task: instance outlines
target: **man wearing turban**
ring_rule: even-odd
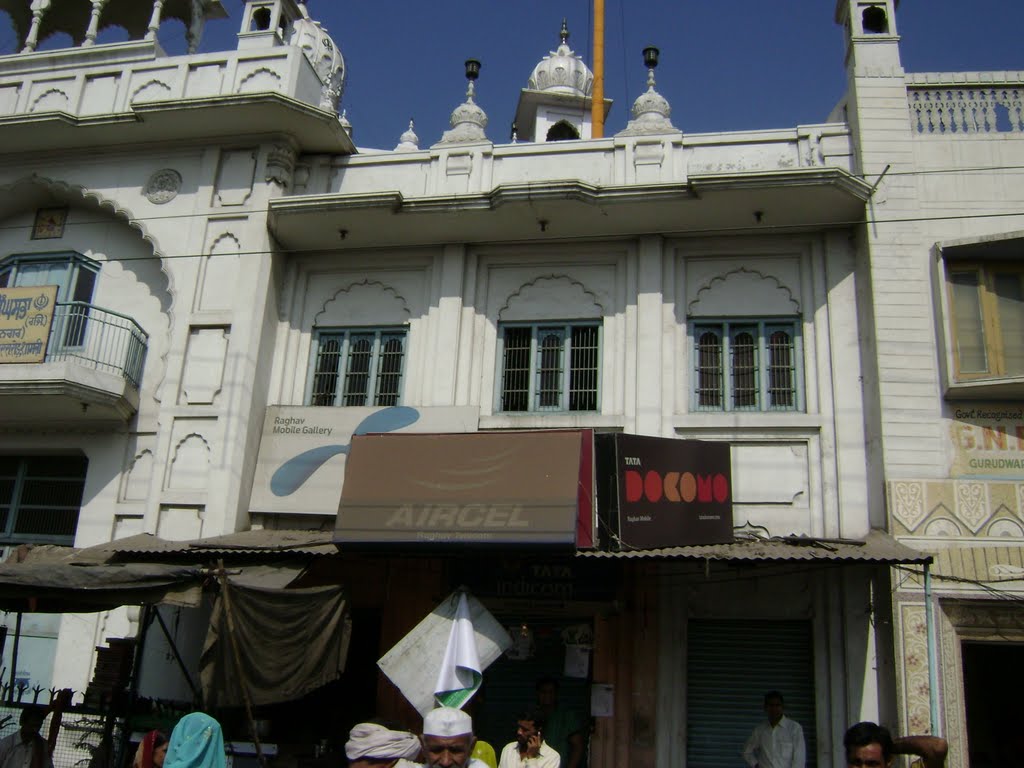
[[[420,753],[420,740],[410,732],[390,729],[382,725],[374,723],[361,723],[352,728],[345,746],[345,752],[351,768],[411,768],[417,764],[412,762]]]

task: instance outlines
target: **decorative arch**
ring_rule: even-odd
[[[560,120],[549,129],[546,136],[546,141],[550,142],[580,139],[580,134],[576,127],[566,120]]]
[[[339,290],[326,300],[313,319],[313,325],[318,327],[347,326],[397,325],[407,323],[412,315],[406,299],[391,286],[376,280],[366,279],[350,283]]]
[[[123,501],[143,501],[147,498],[151,479],[155,464],[155,458],[152,450],[144,449],[135,455],[130,464],[127,473],[123,491]]]
[[[119,202],[81,185],[74,185],[57,179],[31,174],[0,187],[0,221],[20,212],[56,201],[102,212],[113,217],[135,231],[149,247],[153,255],[158,261],[165,283],[163,292],[167,299],[161,298],[162,310],[172,316],[176,294],[171,273],[165,268],[165,254],[160,250],[154,237],[147,229],[144,221]]]
[[[270,91],[279,91],[281,88],[281,76],[276,72],[266,67],[260,67],[244,77],[239,84],[238,93],[248,93]]]
[[[500,321],[525,321],[543,318],[586,319],[603,317],[605,309],[595,293],[577,280],[565,274],[548,274],[523,284],[507,297],[497,316]]]
[[[169,468],[167,485],[169,490],[206,490],[212,452],[209,442],[199,433],[193,432],[184,436],[174,447]]]
[[[171,87],[162,81],[155,79],[148,81],[134,91],[131,96],[130,103],[138,103],[163,100],[170,97],[172,91]]]
[[[29,112],[63,111],[68,105],[69,101],[68,95],[63,91],[57,88],[52,88],[45,91],[35,99],[29,109]]]
[[[689,304],[687,309],[688,315],[719,316],[746,316],[799,315],[801,310],[800,304],[790,288],[781,282],[777,277],[744,267],[740,267],[727,273],[713,277],[697,291],[695,298]]]

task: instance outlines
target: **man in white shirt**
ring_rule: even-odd
[[[802,728],[798,723],[785,717],[783,695],[777,691],[769,691],[764,698],[764,709],[768,719],[756,726],[747,741],[743,753],[744,759],[751,768],[805,768],[806,756],[806,748]]]
[[[19,730],[0,740],[0,768],[53,768],[48,744],[40,734],[40,730],[46,715],[46,710],[38,706],[32,706],[22,709]]]
[[[517,719],[516,740],[506,745],[501,752],[498,768],[560,768],[561,760],[559,753],[547,744],[543,739],[544,717],[537,711],[522,713]]]

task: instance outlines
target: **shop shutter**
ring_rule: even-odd
[[[812,627],[810,621],[689,620],[688,624],[687,659],[687,768],[743,768],[742,749],[754,726],[764,718],[763,697],[766,692],[777,689],[784,695],[786,716],[802,725],[806,742],[808,768],[816,767],[815,720]]]

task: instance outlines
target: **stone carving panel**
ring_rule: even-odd
[[[910,531],[914,531],[925,517],[924,488],[923,482],[894,482],[889,485],[892,492],[892,497],[890,501],[894,516]]]
[[[161,538],[173,541],[180,541],[201,538],[203,533],[203,522],[205,515],[205,506],[162,506],[159,511],[156,534]]]
[[[228,310],[234,308],[235,296],[235,288],[237,284],[241,246],[239,241],[232,233],[224,233],[218,237],[210,248],[202,266],[200,276],[201,283],[197,296],[197,310],[206,311]]]
[[[220,327],[194,327],[190,330],[182,376],[182,387],[180,403],[192,405],[214,405],[217,396],[221,390],[229,345],[230,335],[230,326]]]
[[[127,471],[123,485],[121,500],[131,502],[145,501],[148,496],[154,468],[155,459],[152,450],[143,447],[132,459]]]
[[[965,524],[976,535],[990,515],[985,483],[958,482],[955,486],[956,490],[956,504],[955,511],[957,518]]]
[[[930,723],[927,630],[925,606],[902,604],[900,608],[900,626],[903,642],[902,667],[902,684],[908,721],[906,731],[913,733],[927,733]]]
[[[262,67],[244,76],[239,85],[238,93],[276,92],[281,90],[282,79],[278,73],[266,67]]]
[[[176,197],[182,187],[182,177],[175,169],[163,169],[153,173],[148,180],[144,188],[144,195],[153,204],[160,205],[168,203]]]
[[[221,162],[218,171],[215,192],[215,204],[227,207],[244,205],[252,194],[257,162],[257,149],[248,149],[224,151],[221,156]]]
[[[213,427],[215,419],[181,419],[175,422],[174,434],[165,486],[167,490],[206,492],[212,460],[212,449],[207,439],[201,432]]]
[[[65,92],[58,89],[50,89],[41,94],[32,104],[29,110],[31,112],[68,111],[69,100],[68,96]]]

